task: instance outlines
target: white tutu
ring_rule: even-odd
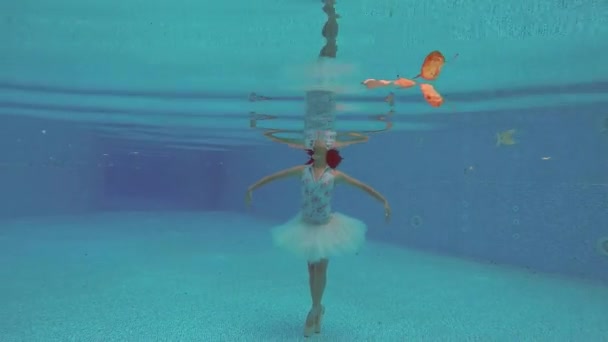
[[[356,253],[361,247],[365,241],[365,234],[367,229],[366,224],[359,220],[340,213],[333,213],[329,222],[325,224],[314,224],[303,221],[301,213],[294,218],[282,225],[276,227],[272,229],[273,240],[276,245],[281,248],[304,258],[310,262],[315,262],[321,259],[339,255]]]

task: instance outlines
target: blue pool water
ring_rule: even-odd
[[[4,225],[0,243],[1,277],[5,279],[0,286],[3,341],[292,341],[301,340],[301,324],[308,305],[306,267],[273,248],[266,236],[268,226],[280,222],[254,219],[247,215],[218,212],[147,213],[127,212],[47,219],[17,219]],[[325,329],[319,341],[397,341],[604,341],[607,332],[605,323],[608,289],[600,284],[414,251],[390,244],[372,241],[357,255],[331,261],[327,292]]]
[[[344,159],[337,169],[373,187],[388,200],[393,213],[386,223],[383,205],[355,187],[338,185],[332,209],[363,221],[368,227],[366,243],[358,254],[330,258],[324,303],[323,331],[310,339],[328,341],[608,341],[608,66],[603,59],[608,33],[608,4],[602,1],[517,4],[462,0],[437,3],[358,0],[335,4],[337,17],[336,46],[320,32],[332,22],[331,11],[318,1],[199,2],[195,0],[90,2],[63,0],[49,4],[26,1],[0,4],[0,266],[0,341],[300,341],[310,301],[306,263],[273,246],[270,229],[293,218],[300,206],[300,186],[297,179],[277,181],[255,191],[251,207],[244,206],[246,189],[262,177],[308,161],[308,155],[295,147],[309,130],[338,134],[338,142],[367,137],[366,142],[339,148]],[[447,60],[437,81],[416,80],[414,88],[383,87],[369,90],[361,82],[372,78],[393,81],[418,75],[424,57],[439,49]],[[421,83],[432,84],[445,102],[432,108],[421,93]]]

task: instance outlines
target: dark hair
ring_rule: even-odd
[[[339,165],[343,159],[340,154],[338,150],[332,148],[327,151],[326,156],[326,162],[329,167],[333,169],[336,169]],[[314,151],[311,149],[307,149],[306,152],[310,158],[309,159],[305,165],[309,165],[313,163],[314,161],[312,157],[314,155]]]

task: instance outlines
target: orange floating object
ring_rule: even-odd
[[[420,88],[426,101],[432,106],[435,107],[440,107],[443,103],[444,101],[442,96],[436,91],[432,85],[428,84],[420,84]]]
[[[398,79],[394,81],[394,84],[397,86],[401,88],[410,88],[416,85],[416,82],[412,80],[404,78],[398,76]]]
[[[391,84],[392,82],[385,80],[369,79],[364,80],[366,81],[360,82],[369,89],[373,89],[383,87],[385,87]]]
[[[415,79],[419,77],[429,81],[434,81],[439,77],[442,68],[446,62],[445,58],[440,51],[435,50],[428,54],[424,60],[423,65],[422,63],[420,74],[413,78]],[[457,53],[454,58],[455,58],[459,55]]]

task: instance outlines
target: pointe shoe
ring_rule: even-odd
[[[314,308],[309,311],[305,324],[304,331],[304,337],[309,337],[313,335],[317,330],[317,328],[319,325],[319,317],[322,309]]]
[[[325,312],[325,307],[321,305],[321,309],[316,319],[315,323],[315,327],[314,332],[318,334],[321,333],[321,328],[323,316]]]

